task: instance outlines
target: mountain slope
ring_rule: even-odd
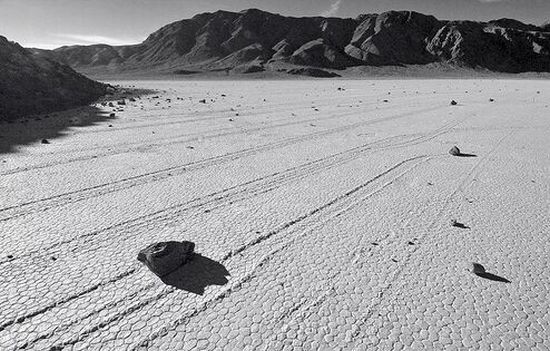
[[[0,120],[9,120],[25,114],[40,113],[67,108],[87,103],[106,93],[106,85],[88,79],[67,66],[54,61],[32,55],[29,51],[14,43],[10,42],[0,35]]]
[[[544,28],[526,24],[512,19],[501,19],[488,22],[456,21],[442,21],[433,17],[410,11],[392,11],[379,14],[361,15],[355,19],[312,17],[299,18],[283,16],[253,9],[237,13],[224,11],[202,14],[167,25],[150,35],[142,44],[113,47],[105,45],[63,47],[49,52],[42,50],[35,53],[56,59],[82,71],[97,68],[117,71],[132,70],[171,70],[192,67],[206,70],[217,69],[229,69],[252,63],[268,64],[275,62],[286,62],[290,64],[338,69],[362,65],[386,65],[423,64],[442,62],[460,66],[506,72],[539,71],[550,71],[550,33]]]

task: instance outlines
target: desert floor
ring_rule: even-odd
[[[106,117],[113,110],[101,105],[0,126],[0,238],[0,350],[36,349],[283,350],[444,349],[550,349],[550,80],[343,80],[243,81],[126,81],[121,84],[162,90],[128,103],[114,118]],[[168,240],[191,240],[200,255],[162,281],[136,259],[139,250],[151,243]],[[490,274],[481,277],[472,273],[472,262],[482,264]],[[447,152],[454,144],[471,157],[455,157]],[[464,226],[451,226],[452,219]]]

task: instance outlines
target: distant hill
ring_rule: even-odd
[[[91,80],[76,72],[68,66],[55,61],[33,55],[27,50],[15,43],[10,42],[4,37],[0,36],[0,120],[10,120],[23,115],[64,109],[88,103],[105,93],[107,87],[103,84]]]
[[[311,17],[300,18],[288,17],[253,9],[236,13],[224,11],[202,14],[167,25],[152,34],[141,44],[125,46],[98,45],[61,47],[53,51],[33,50],[36,54],[56,59],[84,72],[96,69],[115,71],[140,70],[171,71],[189,69],[211,70],[236,69],[253,66],[257,68],[242,71],[257,71],[278,62],[296,65],[336,69],[365,65],[370,66],[426,64],[439,62],[469,68],[480,68],[500,72],[550,71],[550,33],[547,25],[543,28],[510,19],[502,19],[486,22],[460,21],[443,21],[430,16],[410,11],[392,11],[379,14],[363,14],[354,19]]]

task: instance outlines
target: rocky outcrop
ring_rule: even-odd
[[[76,72],[70,67],[59,62],[35,55],[15,43],[9,41],[5,38],[0,36],[0,119],[11,120],[24,115],[36,113],[44,113],[68,108],[88,103],[106,93],[107,86],[91,80]]]
[[[472,68],[480,68],[503,72],[550,71],[550,33],[547,26],[538,27],[510,19],[502,19],[486,22],[458,21],[442,21],[430,16],[411,11],[391,11],[380,14],[365,14],[353,19],[310,17],[300,18],[288,17],[252,9],[236,13],[225,11],[201,14],[192,18],[172,23],[151,34],[143,43],[136,45],[112,47],[105,45],[62,47],[51,52],[35,51],[37,55],[45,55],[66,63],[79,70],[85,71],[97,67],[113,70],[152,69],[173,71],[179,69],[231,69],[248,64],[261,65],[276,62],[285,62],[297,65],[339,69],[359,65],[394,65],[425,64],[438,62]]]
[[[436,18],[409,11],[392,11],[377,15],[367,15],[357,27],[352,40],[346,47],[346,53],[368,64],[380,65],[395,64],[422,64],[432,62],[436,60],[426,47],[430,37],[437,31],[441,24]]]
[[[296,68],[288,70],[288,74],[296,75],[300,75],[312,77],[323,78],[330,78],[339,77],[341,76],[333,72],[330,72],[316,68],[306,67],[304,68]]]

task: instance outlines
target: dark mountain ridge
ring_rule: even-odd
[[[52,60],[34,55],[27,50],[15,43],[9,41],[4,37],[0,36],[0,120],[11,120],[23,115],[37,113],[42,113],[59,110],[86,104],[105,94],[108,86],[91,80],[76,72],[68,66]]]
[[[263,69],[277,63],[324,68],[341,69],[354,66],[419,65],[439,62],[469,68],[479,68],[502,72],[550,72],[550,30],[547,25],[539,27],[511,19],[502,19],[486,22],[460,21],[443,21],[434,17],[411,11],[391,11],[379,14],[365,14],[353,19],[314,17],[287,17],[254,9],[249,9],[238,13],[225,11],[199,14],[191,18],[168,24],[152,34],[141,44],[124,46],[95,45],[62,47],[52,51],[32,49],[37,55],[50,57],[84,72],[95,69],[116,71],[141,70],[171,71],[185,69],[213,70],[234,69],[253,66]]]

